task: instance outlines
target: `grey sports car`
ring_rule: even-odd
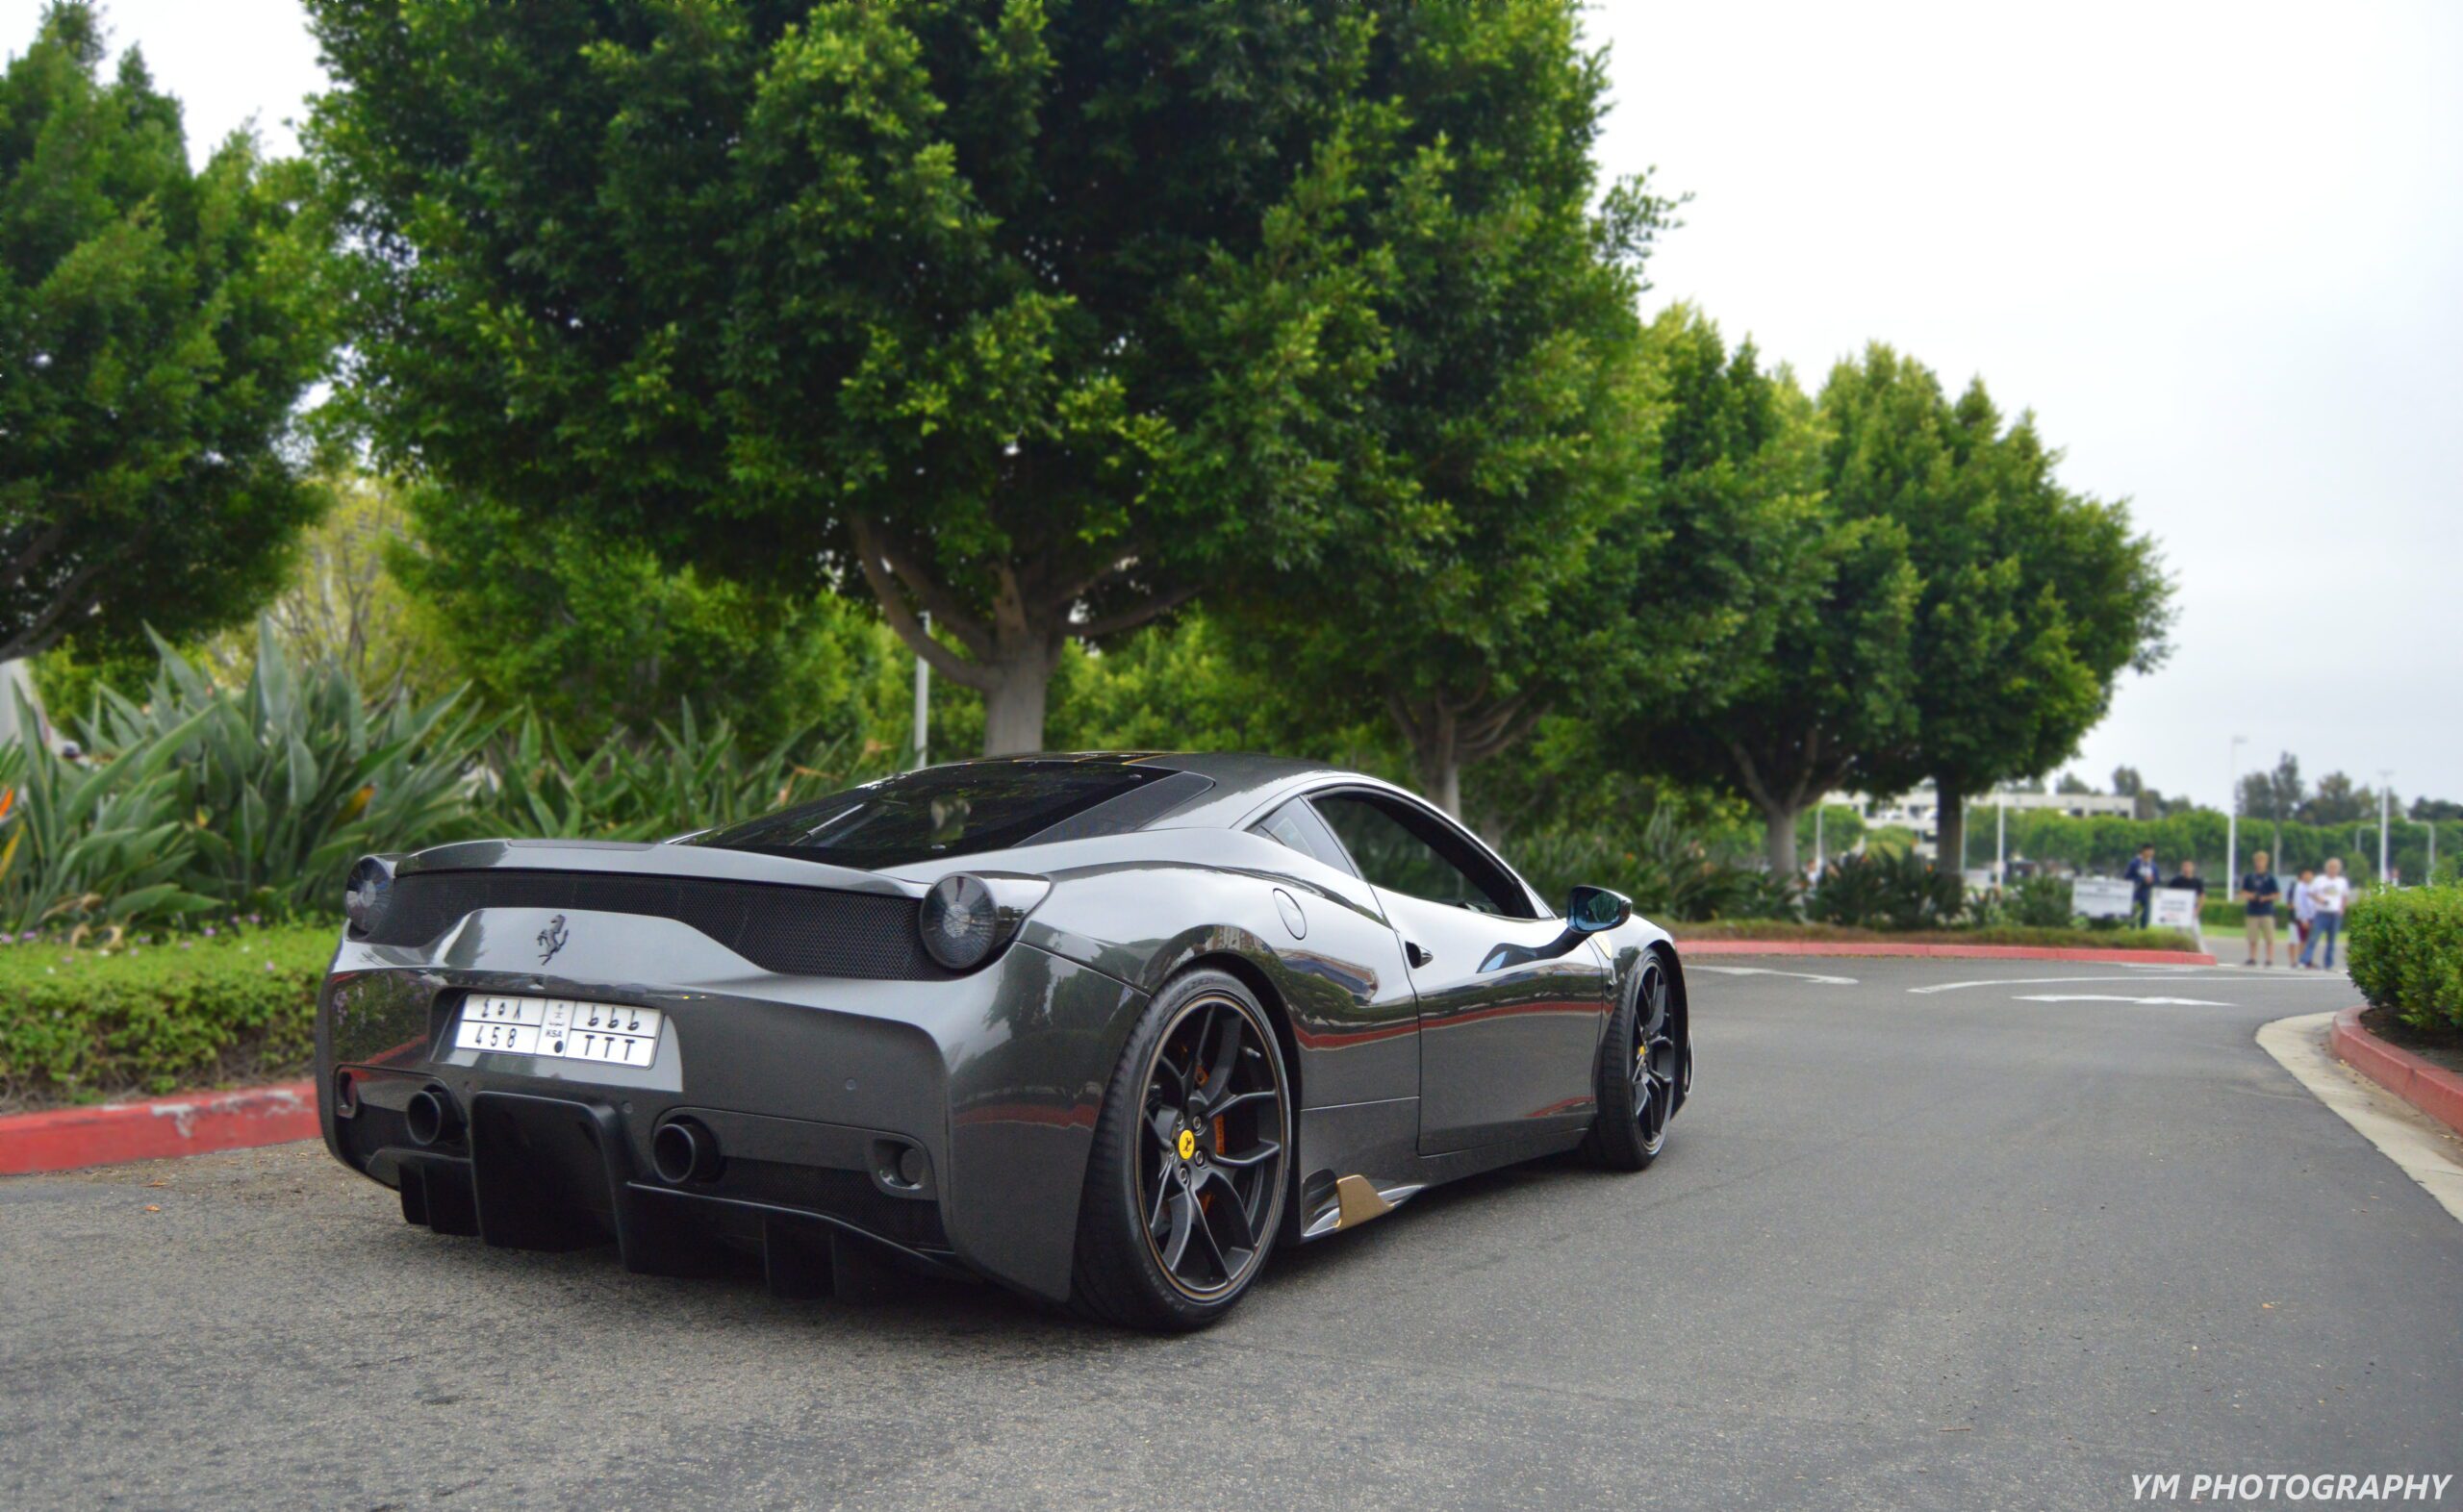
[[[975,1275],[1124,1324],[1167,1329],[1203,1326],[1237,1302],[1274,1247],[1357,1227],[1436,1182],[1581,1146],[1615,1171],[1649,1165],[1689,1091],[1692,1062],[1683,973],[1671,941],[1609,891],[1577,887],[1560,918],[1487,845],[1407,791],[1358,774],[1252,755],[1093,755],[992,759],[916,770],[739,825],[652,844],[553,841],[468,842],[358,864],[345,897],[349,921],[320,997],[317,1052],[324,1137],[336,1158],[398,1192],[406,1220],[506,1247],[557,1249],[614,1241],[628,1268],[672,1274],[755,1264],[786,1295],[872,1293],[894,1268]]]

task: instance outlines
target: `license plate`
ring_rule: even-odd
[[[658,1010],[580,1000],[528,996],[470,996],[465,998],[454,1041],[455,1047],[488,1052],[532,1055],[636,1067],[649,1066],[656,1056],[662,1015]]]

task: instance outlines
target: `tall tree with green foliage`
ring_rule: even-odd
[[[1644,536],[1653,408],[1635,305],[1643,261],[1670,207],[1638,180],[1600,186],[1593,152],[1608,102],[1604,58],[1581,45],[1578,7],[1566,0],[1384,7],[1368,90],[1398,113],[1363,216],[1362,238],[1390,261],[1374,307],[1391,348],[1359,415],[1350,487],[1397,501],[1323,552],[1314,570],[1244,583],[1240,619],[1248,655],[1295,699],[1316,710],[1370,702],[1390,717],[1431,798],[1460,814],[1464,770],[1512,746],[1551,709],[1594,678],[1642,676],[1627,611],[1628,560],[1599,546],[1613,535]]]
[[[243,620],[282,584],[287,550],[319,507],[291,436],[293,405],[325,365],[332,341],[326,229],[305,207],[307,182],[300,164],[262,163],[249,137],[237,134],[192,170],[177,102],[157,89],[133,47],[108,79],[102,15],[86,0],[59,0],[44,10],[35,40],[0,73],[0,661],[38,653],[71,635],[95,658],[142,647],[145,625],[180,639]]]
[[[1655,485],[1666,539],[1640,546],[1635,571],[1634,618],[1661,626],[1662,652],[1686,673],[1681,693],[1670,698],[1640,683],[1602,705],[1597,717],[1606,749],[1616,763],[1742,794],[1763,817],[1768,866],[1783,876],[1795,870],[1799,815],[1909,733],[1910,629],[1917,586],[1903,531],[1888,520],[1847,518],[1819,490],[1821,433],[1812,407],[1788,372],[1764,370],[1749,341],[1730,352],[1713,322],[1681,306],[1653,322],[1650,343],[1666,388]]]
[[[389,569],[417,607],[419,632],[449,650],[452,663],[493,709],[529,708],[554,721],[563,737],[584,746],[619,730],[646,737],[688,701],[702,718],[724,718],[754,745],[767,746],[817,722],[888,745],[905,745],[912,661],[866,610],[807,585],[799,591],[713,579],[689,567],[670,570],[637,541],[602,538],[583,526],[538,521],[501,504],[430,483],[407,491],[412,530],[387,553]]]
[[[1868,769],[1879,789],[1895,789],[1930,779],[1938,789],[1940,864],[1954,868],[1964,851],[1964,799],[2005,779],[2041,774],[2074,754],[2081,738],[2102,718],[2122,670],[2151,670],[2166,655],[2171,592],[2153,541],[2134,531],[2126,504],[2093,499],[2066,489],[2053,476],[2059,455],[2043,444],[2030,415],[2005,425],[1979,380],[1950,402],[1932,372],[1881,344],[1834,369],[1818,402],[1828,431],[1822,478],[1835,508],[1846,518],[1890,521],[1904,532],[1921,586],[1912,640],[1914,723],[1908,740]]]
[[[310,138],[330,167],[361,256],[360,392],[387,457],[540,522],[566,521],[728,580],[872,592],[892,627],[943,675],[984,693],[987,750],[1036,748],[1052,672],[1067,641],[1101,643],[1168,614],[1234,561],[1303,562],[1358,498],[1334,489],[1333,426],[1382,353],[1364,297],[1376,270],[1345,235],[1357,195],[1355,154],[1378,114],[1358,95],[1374,29],[1359,9],[1327,0],[988,0],[859,5],[796,0],[308,1],[337,88],[316,106]]]

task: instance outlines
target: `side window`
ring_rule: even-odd
[[[1529,908],[1508,888],[1504,877],[1483,875],[1490,869],[1474,854],[1449,857],[1440,833],[1427,832],[1369,797],[1337,793],[1309,800],[1352,856],[1360,874],[1373,885],[1422,899],[1506,917],[1526,917]]]
[[[1292,799],[1252,826],[1255,831],[1346,873],[1357,874],[1350,860],[1317,815],[1311,811],[1306,799]]]

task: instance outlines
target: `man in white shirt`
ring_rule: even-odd
[[[2310,967],[2309,950],[2322,939],[2324,944],[2323,970],[2333,970],[2334,950],[2350,895],[2350,885],[2344,875],[2341,858],[2329,858],[2324,864],[2324,873],[2309,885],[2308,897],[2315,907],[2314,931],[2308,946],[2304,946],[2300,961],[2303,967]]]

